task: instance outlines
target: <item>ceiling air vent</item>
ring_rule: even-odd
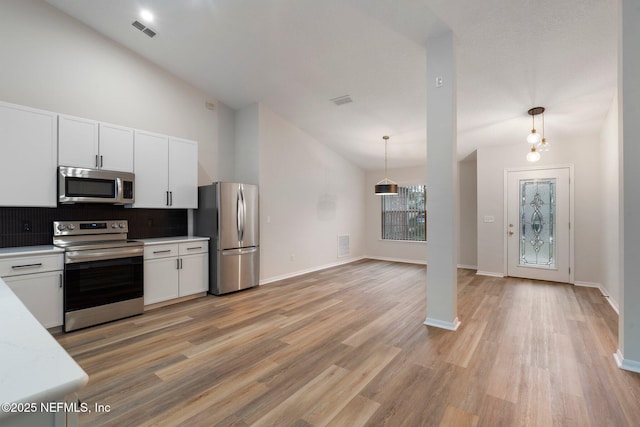
[[[352,98],[348,95],[344,95],[344,96],[337,97],[330,100],[330,101],[334,103],[338,106],[353,102]]]
[[[145,34],[151,38],[155,36],[156,36],[157,33],[153,30],[147,27],[143,24],[136,20],[132,24],[132,26],[141,31]]]

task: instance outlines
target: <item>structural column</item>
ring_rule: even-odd
[[[427,68],[427,265],[427,317],[424,324],[456,331],[460,323],[457,316],[457,224],[458,174],[457,170],[456,117],[457,112],[453,38],[452,32],[448,31],[428,39],[426,47]]]
[[[638,47],[640,43],[640,3],[636,0],[622,0],[621,5],[622,23],[618,85],[620,132],[620,167],[622,190],[620,199],[622,216],[620,236],[622,261],[620,278],[622,277],[619,325],[618,350],[615,357],[620,368],[640,373],[640,220],[638,216],[640,209],[640,170],[638,166],[640,162],[640,51]]]

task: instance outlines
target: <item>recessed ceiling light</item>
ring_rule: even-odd
[[[141,19],[148,23],[153,22],[154,18],[153,14],[148,10],[145,9],[140,11],[140,15]]]

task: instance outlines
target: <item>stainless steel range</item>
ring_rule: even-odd
[[[53,244],[65,249],[64,278],[64,331],[66,332],[143,313],[143,242],[127,240],[128,224],[127,220],[101,220],[99,221],[57,221],[53,223],[54,229]]]

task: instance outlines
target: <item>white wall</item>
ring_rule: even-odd
[[[611,298],[612,303],[616,308],[620,299],[620,270],[619,266],[620,254],[620,237],[619,233],[620,223],[619,195],[620,191],[619,174],[618,117],[618,100],[617,95],[613,101],[601,133],[601,149],[600,153],[602,166],[602,233],[603,240],[602,267],[602,284]]]
[[[590,138],[583,138],[578,141],[551,141],[552,147],[535,166],[540,167],[547,165],[574,164],[575,211],[574,215],[575,257],[575,283],[599,285],[602,281],[601,259],[603,255],[602,228],[602,207],[600,143],[598,134]],[[477,221],[478,227],[478,271],[499,274],[504,274],[504,257],[503,242],[505,230],[503,215],[504,169],[531,166],[526,160],[528,146],[523,138],[522,144],[479,148],[477,152],[478,194],[478,204]],[[481,220],[486,215],[494,216],[495,223],[485,223]]]
[[[369,258],[393,260],[426,264],[426,242],[409,242],[381,240],[381,197],[375,195],[374,190],[375,184],[384,178],[384,170],[366,172],[364,192],[366,205],[365,219],[366,253]],[[388,170],[388,177],[400,185],[409,185],[426,184],[426,167],[419,167]]]
[[[235,149],[236,139],[236,111],[219,102],[216,107],[218,118],[218,135],[217,171],[217,177],[216,181],[235,182],[235,164],[234,160],[236,155]]]
[[[373,189],[376,183],[384,177],[384,170],[366,172],[365,186],[366,204],[365,233],[366,253],[369,258],[393,260],[423,264],[427,262],[427,255],[426,242],[408,242],[381,240],[381,234],[380,197],[375,195]],[[458,263],[460,267],[477,268],[477,192],[476,177],[477,171],[475,158],[459,162],[459,183],[460,187],[459,220],[459,248]],[[397,169],[390,169],[388,174],[391,179],[402,185],[426,184],[426,167],[420,167]]]
[[[205,94],[125,48],[113,42],[44,2],[33,0],[3,0],[0,16],[0,100],[33,107],[191,139],[199,142],[199,184],[207,184],[218,179],[219,146],[218,111],[225,106]],[[206,101],[215,102],[219,108],[213,111],[205,108]]]
[[[477,164],[475,156],[471,159],[467,160],[458,163],[459,183],[459,223],[458,266],[468,268],[477,268]]]
[[[260,104],[259,111],[260,133],[259,168],[261,235],[261,279],[263,283],[300,273],[344,262],[364,255],[364,236],[365,196],[363,192],[365,175],[362,170],[265,107]],[[350,235],[350,257],[337,257],[337,235]]]
[[[234,154],[235,162],[235,181],[251,184],[259,184],[260,179],[259,172],[260,144],[260,105],[256,103],[237,111],[235,115],[235,150]]]

